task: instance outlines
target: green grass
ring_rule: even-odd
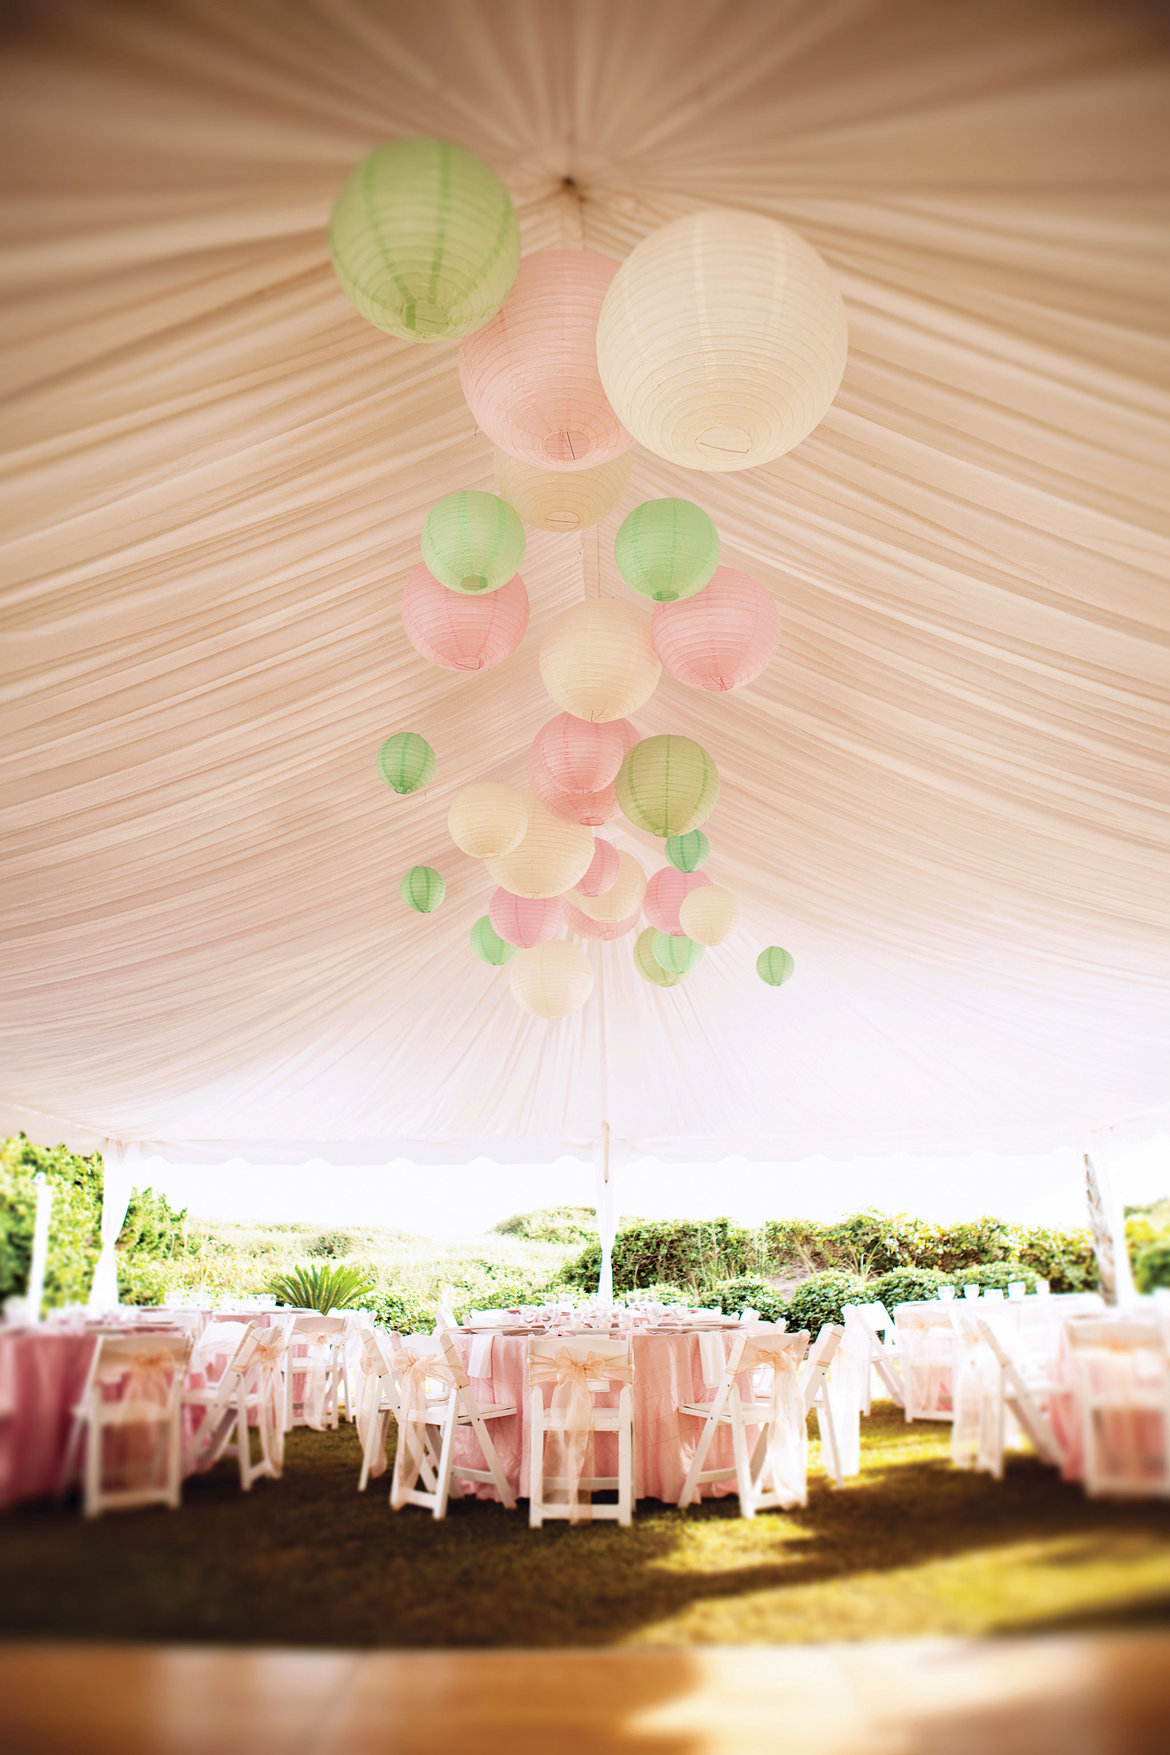
[[[183,1511],[147,1510],[83,1523],[75,1505],[27,1507],[0,1520],[0,1633],[16,1636],[243,1642],[336,1646],[532,1646],[797,1642],[1107,1627],[1142,1620],[1170,1621],[1170,1505],[1090,1501],[1029,1458],[1014,1459],[1003,1484],[950,1469],[946,1427],[904,1423],[887,1407],[865,1422],[864,1474],[840,1493],[829,1488],[814,1463],[808,1509],[743,1520],[731,1499],[686,1512],[643,1501],[630,1531],[610,1524],[529,1532],[525,1516],[484,1502],[454,1502],[445,1524],[416,1509],[390,1513],[385,1482],[356,1493],[359,1453],[355,1432],[291,1434],[284,1479],[241,1495],[230,1463],[186,1484]]]

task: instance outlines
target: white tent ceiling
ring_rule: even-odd
[[[427,4],[156,3],[20,9],[0,69],[6,207],[0,345],[8,393],[4,621],[2,1118],[44,1138],[154,1140],[171,1156],[540,1157],[613,1133],[668,1158],[1045,1148],[1097,1125],[1159,1111],[1170,1097],[1166,480],[1170,458],[1170,80],[1155,7],[836,0]],[[618,257],[666,218],[714,203],[774,214],[802,231],[836,268],[848,302],[852,349],[841,395],[820,430],[786,459],[744,475],[690,476],[639,450],[629,496],[693,496],[717,521],[727,559],[767,582],[786,627],[779,659],[749,691],[713,699],[665,682],[635,722],[700,738],[722,770],[710,872],[744,899],[745,926],[677,991],[649,989],[631,969],[629,941],[592,947],[599,987],[583,1014],[552,1026],[526,1016],[466,943],[491,886],[444,834],[450,794],[477,775],[520,784],[530,736],[552,712],[535,664],[540,634],[596,565],[613,593],[612,518],[598,541],[532,535],[525,567],[534,619],[519,654],[491,674],[462,678],[427,667],[402,637],[396,605],[428,505],[454,488],[491,486],[491,454],[459,395],[454,347],[400,345],[362,322],[333,280],[323,231],[331,197],[349,166],[382,137],[444,134],[483,154],[514,192],[526,250],[571,242]],[[430,736],[440,769],[426,796],[398,801],[377,781],[372,755],[392,729]],[[398,902],[399,873],[420,860],[447,874],[448,903],[424,919]],[[755,979],[755,951],[771,941],[794,951],[797,977],[777,992]]]

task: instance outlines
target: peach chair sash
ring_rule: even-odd
[[[287,1348],[286,1334],[279,1328],[255,1331],[252,1340],[252,1347],[245,1369],[245,1391],[249,1398],[254,1397],[262,1454],[272,1464],[277,1477],[283,1472],[285,1418],[283,1364]]]
[[[564,1347],[550,1357],[533,1356],[529,1363],[529,1381],[532,1386],[554,1385],[550,1410],[557,1420],[547,1431],[546,1441],[550,1475],[565,1479],[570,1524],[589,1520],[592,1513],[588,1496],[582,1504],[579,1491],[595,1432],[592,1386],[632,1385],[633,1369],[629,1359],[591,1352],[581,1356]]]
[[[124,1387],[114,1417],[118,1422],[157,1421],[165,1417],[170,1409],[175,1378],[183,1371],[186,1362],[185,1356],[173,1350],[165,1350],[144,1345],[135,1351],[107,1351],[105,1347],[94,1380],[104,1388],[120,1384]]]
[[[457,1385],[456,1373],[441,1355],[417,1345],[403,1347],[394,1354],[393,1365],[399,1393],[398,1434],[390,1503],[395,1510],[403,1509],[416,1485],[426,1450],[426,1420],[429,1404],[438,1398],[428,1392],[432,1384],[440,1389],[442,1399],[446,1401]]]
[[[389,1365],[374,1334],[368,1333],[363,1337],[358,1369],[359,1378],[356,1415],[356,1423],[363,1454],[369,1458],[369,1475],[375,1479],[384,1474],[386,1467],[385,1449],[378,1441],[384,1389],[391,1377]]]
[[[953,1422],[950,1447],[952,1463],[959,1469],[993,1473],[999,1469],[1002,1445],[1000,1421],[1001,1379],[1000,1365],[992,1350],[981,1336],[978,1320],[965,1320],[961,1314],[956,1316],[957,1350],[952,1398]]]
[[[799,1355],[802,1350],[770,1338],[749,1336],[740,1355],[739,1369],[744,1372],[754,1372],[761,1367],[770,1368],[771,1378],[766,1447],[767,1457],[775,1489],[783,1503],[804,1504],[807,1496],[807,1418],[799,1371]]]

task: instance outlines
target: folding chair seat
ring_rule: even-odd
[[[755,1331],[739,1335],[731,1347],[722,1380],[711,1403],[680,1404],[679,1412],[704,1422],[677,1504],[684,1509],[705,1484],[735,1479],[743,1516],[751,1518],[759,1510],[805,1505],[807,1498],[807,1405],[798,1372],[808,1348],[808,1330],[789,1335],[759,1324]],[[703,1467],[720,1426],[730,1426],[735,1465],[707,1470]],[[745,1400],[740,1381],[746,1377],[752,1386]],[[759,1429],[755,1444],[749,1447],[748,1430]]]
[[[83,1399],[74,1411],[75,1429],[84,1444],[83,1473],[83,1515],[97,1518],[103,1511],[162,1503],[173,1509],[180,1505],[181,1487],[180,1395],[191,1347],[188,1334],[101,1335]],[[121,1477],[120,1485],[106,1485],[110,1473]]]
[[[478,1402],[449,1333],[443,1331],[435,1335],[406,1337],[392,1358],[394,1410],[398,1432],[390,1499],[394,1511],[410,1504],[431,1510],[435,1519],[445,1518],[449,1497],[461,1498],[463,1481],[493,1485],[507,1509],[516,1509],[516,1496],[501,1465],[488,1429],[488,1421],[516,1416],[516,1405]],[[455,1464],[453,1446],[458,1430],[473,1428],[487,1467],[481,1469]]]
[[[249,1492],[254,1481],[262,1477],[277,1479],[282,1475],[284,1434],[284,1384],[282,1366],[287,1343],[282,1329],[243,1324],[237,1350],[215,1382],[202,1387],[188,1387],[182,1395],[182,1407],[204,1414],[186,1446],[184,1473],[209,1470],[224,1454],[237,1459],[241,1489]],[[255,1422],[260,1453],[258,1462],[252,1460],[251,1430]]]
[[[631,1525],[634,1496],[633,1461],[633,1358],[631,1337],[598,1333],[570,1336],[531,1337],[529,1344],[529,1527],[540,1528],[547,1519],[566,1519],[572,1524],[601,1519]],[[617,1434],[617,1474],[603,1475],[597,1473],[594,1453],[596,1433]],[[617,1504],[594,1504],[591,1497],[595,1492],[617,1490]],[[610,1393],[617,1388],[617,1406],[598,1406],[596,1396]],[[552,1400],[546,1408],[543,1389],[552,1385]]]
[[[1078,1316],[1067,1324],[1067,1338],[1077,1387],[1084,1459],[1084,1485],[1089,1495],[1170,1497],[1170,1358],[1158,1317],[1147,1320]]]
[[[285,1359],[285,1430],[306,1426],[319,1430],[338,1427],[338,1390],[340,1378],[340,1356],[344,1341],[346,1319],[340,1316],[311,1313],[297,1315],[288,1329]]]

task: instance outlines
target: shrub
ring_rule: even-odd
[[[435,1327],[436,1303],[412,1288],[384,1288],[374,1292],[365,1302],[365,1306],[381,1325],[402,1335],[431,1333]]]
[[[375,1289],[374,1281],[366,1267],[340,1265],[332,1267],[306,1264],[290,1272],[273,1276],[268,1287],[284,1304],[313,1309],[327,1315],[333,1308],[346,1308],[362,1303]]]
[[[707,1221],[629,1221],[618,1230],[613,1249],[614,1290],[628,1291],[660,1283],[684,1287],[688,1297],[718,1282],[744,1274],[759,1266],[759,1249],[748,1230],[724,1218]],[[600,1242],[592,1241],[564,1270],[564,1282],[579,1289],[592,1290],[597,1284],[601,1258]]]
[[[1164,1287],[1170,1287],[1170,1241],[1162,1241],[1147,1245],[1140,1254],[1135,1268],[1135,1278],[1137,1289],[1140,1293],[1147,1294]]]
[[[350,1232],[338,1230],[323,1232],[311,1238],[305,1246],[308,1256],[338,1259],[353,1255],[360,1248],[361,1240]]]
[[[779,1291],[767,1281],[752,1276],[744,1276],[717,1284],[708,1294],[705,1302],[713,1303],[726,1314],[737,1315],[747,1306],[755,1309],[763,1321],[773,1322],[786,1320],[788,1313],[787,1301]]]
[[[496,1234],[534,1241],[571,1244],[584,1244],[597,1240],[597,1224],[594,1208],[562,1206],[514,1215],[495,1226]]]
[[[1028,1292],[1033,1293],[1036,1287],[1036,1274],[1024,1264],[1017,1260],[986,1264],[962,1270],[951,1277],[953,1283],[960,1287],[967,1285],[978,1285],[981,1289],[994,1288],[1006,1291],[1013,1281],[1024,1281]]]
[[[881,1275],[869,1283],[860,1302],[879,1301],[890,1311],[898,1303],[924,1301],[937,1297],[939,1286],[953,1282],[952,1278],[935,1268],[903,1267]]]
[[[843,1324],[843,1304],[864,1301],[870,1294],[868,1284],[853,1274],[836,1270],[827,1270],[812,1275],[797,1286],[789,1298],[784,1314],[789,1328],[795,1331],[806,1329],[814,1340],[824,1324]]]
[[[625,1293],[627,1305],[643,1301],[668,1305],[691,1302],[691,1294],[683,1288],[666,1283],[658,1283]]]
[[[1057,1293],[1096,1290],[1099,1285],[1099,1270],[1089,1230],[1056,1231],[1041,1227],[1020,1229],[1014,1253],[1017,1259],[1035,1274],[1048,1280],[1052,1291]]]

